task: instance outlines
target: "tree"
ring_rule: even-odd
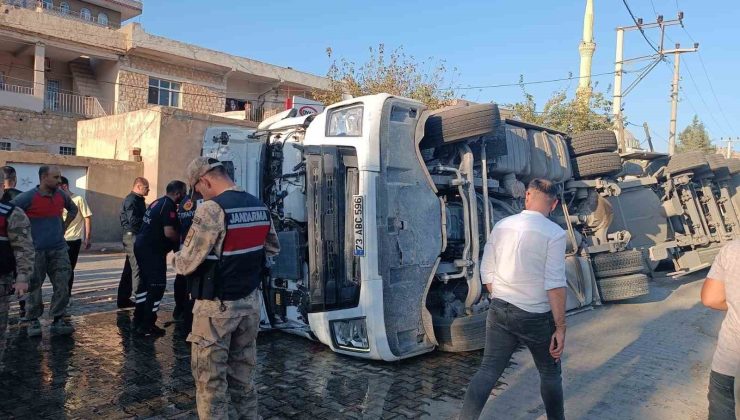
[[[601,92],[592,92],[588,94],[580,94],[571,99],[567,97],[566,89],[554,92],[553,96],[546,101],[541,111],[537,111],[537,105],[533,95],[527,92],[523,78],[520,75],[520,84],[524,98],[522,102],[506,105],[512,112],[514,117],[523,121],[556,129],[568,133],[577,133],[590,130],[610,129],[614,126],[609,117],[611,109],[611,102]]]
[[[716,148],[712,144],[708,133],[703,123],[699,119],[697,115],[694,115],[692,122],[679,134],[678,143],[676,146],[678,153],[698,150],[708,154],[716,152]]]
[[[344,93],[355,97],[380,93],[387,93],[418,100],[431,109],[436,109],[450,104],[454,96],[454,89],[441,87],[448,78],[448,71],[444,61],[436,61],[430,58],[429,61],[419,61],[404,52],[403,47],[398,47],[387,55],[384,44],[380,44],[377,48],[369,47],[370,55],[367,61],[358,67],[354,62],[343,59],[333,61],[327,73],[331,88],[327,91],[317,90],[312,93],[313,98],[327,105],[341,101]],[[332,59],[333,52],[331,48],[326,48],[327,55]],[[426,67],[432,70],[425,71]]]

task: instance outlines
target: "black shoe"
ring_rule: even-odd
[[[127,309],[134,308],[135,306],[135,302],[129,299],[128,301],[120,302],[118,302],[117,307],[120,309]]]
[[[135,327],[135,333],[139,335],[148,337],[151,336],[157,337],[166,335],[166,330],[163,329],[155,325],[147,326],[140,326]]]

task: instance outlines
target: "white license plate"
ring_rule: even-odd
[[[360,195],[353,195],[352,199],[353,219],[352,226],[354,233],[353,256],[365,256],[364,233],[364,197]]]

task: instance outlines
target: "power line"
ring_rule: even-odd
[[[591,77],[596,77],[615,74],[615,71],[606,72],[591,75],[579,76],[571,76],[564,78],[553,79],[525,82],[523,81],[515,83],[509,83],[492,85],[457,87],[453,89],[457,90],[463,90],[480,89],[491,88],[508,87],[526,85],[559,82],[565,81],[569,81],[582,78]],[[628,73],[627,71],[623,71],[623,73]]]
[[[645,40],[656,53],[661,54],[657,47],[650,40],[646,35],[640,24],[630,8],[626,0],[622,0],[622,1],[630,15],[633,21],[639,30]]]

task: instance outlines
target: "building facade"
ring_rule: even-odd
[[[0,0],[0,150],[43,152],[68,155],[76,154],[77,121],[163,106],[192,112],[209,114],[240,111],[248,121],[258,122],[284,109],[284,100],[294,95],[307,97],[313,89],[329,88],[327,79],[298,71],[220,52],[149,34],[138,23],[126,23],[143,12],[143,4],[137,0]]]

